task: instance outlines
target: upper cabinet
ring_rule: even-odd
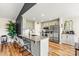
[[[52,25],[59,25],[58,18],[57,20],[53,20],[44,22],[43,21],[41,26],[43,27],[41,28],[46,27],[50,27]]]

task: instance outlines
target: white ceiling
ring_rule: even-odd
[[[69,3],[71,4],[65,3],[41,3],[37,4],[34,6],[23,15],[23,17],[28,19],[31,20],[35,20],[42,21],[54,19],[60,17],[68,17],[79,16],[79,4],[75,3]]]
[[[16,19],[16,18],[18,15],[24,4],[22,3],[0,3],[0,18],[15,19]]]

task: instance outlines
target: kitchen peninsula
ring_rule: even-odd
[[[33,37],[32,35],[30,36],[20,35],[23,37],[28,38],[25,40],[30,40],[31,42],[31,52],[33,56],[48,56],[48,37],[38,36],[34,35]]]

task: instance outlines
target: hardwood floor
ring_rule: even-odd
[[[49,56],[74,56],[75,55],[75,51],[74,47],[70,46],[71,45],[62,44],[58,44],[51,42],[49,42],[49,54],[48,52]],[[14,47],[18,45],[17,44],[13,44],[9,43],[4,45],[2,45],[4,46],[0,45],[0,56],[32,56],[32,54],[31,53],[26,51],[27,52],[19,52],[19,48],[18,47],[16,48]],[[18,46],[20,47],[19,44]],[[22,49],[24,49],[23,47]]]
[[[0,45],[0,56],[32,56],[32,54],[31,53],[26,51],[27,52],[23,51],[25,52],[19,52],[19,50],[20,46],[18,44],[19,48],[15,48],[15,44],[7,43],[9,44],[6,44],[2,45],[4,46]],[[24,48],[23,47],[23,49],[24,49]]]
[[[75,51],[74,47],[66,44],[59,44],[51,42],[49,42],[49,56],[74,56],[75,55]]]

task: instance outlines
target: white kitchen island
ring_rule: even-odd
[[[25,37],[31,41],[31,52],[33,56],[48,56],[48,44],[49,38],[41,36],[27,36],[23,35],[21,36]]]

